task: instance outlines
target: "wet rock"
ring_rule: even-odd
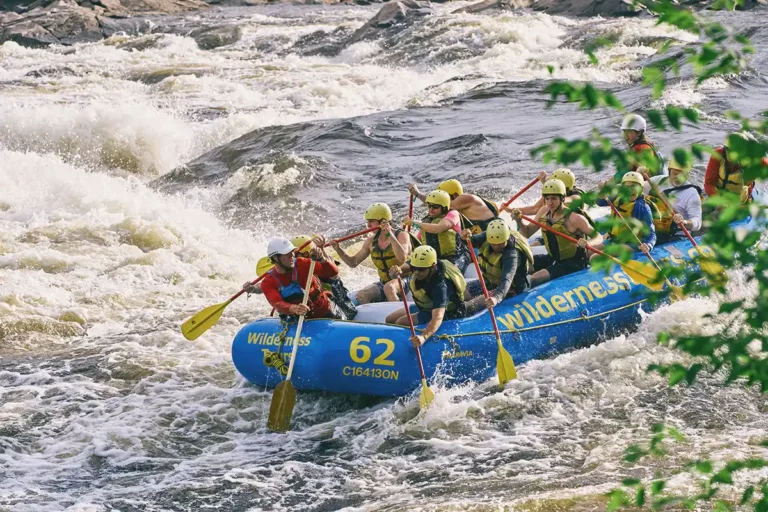
[[[27,77],[38,78],[46,76],[76,76],[77,72],[68,67],[59,67],[51,66],[37,69],[29,72],[24,75]]]
[[[103,17],[99,17],[99,21],[103,35],[108,38],[114,35],[121,35],[134,36],[149,33],[155,26],[153,22],[145,18],[128,18],[124,19]]]
[[[530,0],[485,0],[474,4],[454,10],[454,13],[462,12],[473,13],[477,13],[493,9],[504,10],[529,7],[533,1]]]
[[[381,8],[377,14],[353,34],[349,40],[345,42],[346,46],[361,41],[381,37],[382,35],[381,29],[389,29],[386,34],[390,36],[394,29],[398,30],[407,26],[416,19],[420,18],[426,15],[431,14],[432,10],[414,0],[398,0],[386,4]]]
[[[197,29],[189,34],[196,42],[199,48],[203,50],[208,50],[223,46],[229,45],[239,41],[242,36],[242,27],[234,25],[224,25]]]

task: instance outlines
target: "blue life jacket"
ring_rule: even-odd
[[[294,265],[291,278],[291,283],[283,287],[274,268],[269,271],[273,278],[277,281],[281,297],[287,302],[298,301],[299,303],[303,300],[304,291],[298,282],[298,275],[297,266]]]

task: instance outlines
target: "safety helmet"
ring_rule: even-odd
[[[506,243],[509,239],[511,233],[508,224],[502,219],[493,219],[488,225],[486,231],[486,240],[492,244],[499,244]]]
[[[647,126],[645,119],[641,116],[637,114],[629,114],[624,117],[621,126],[621,130],[628,130],[645,131]]]
[[[392,217],[391,209],[387,204],[383,203],[375,203],[369,206],[365,212],[364,217],[365,220],[378,220],[376,221],[384,220],[391,221]]]
[[[292,253],[295,249],[294,245],[286,238],[275,238],[270,241],[268,245],[267,251],[270,258],[276,255],[283,255]]]
[[[298,250],[301,246],[308,242],[311,242],[305,246],[301,249],[300,253],[304,254],[308,253],[312,250],[313,246],[311,237],[304,235],[300,235],[295,237],[291,240],[292,245]]]
[[[566,168],[557,168],[552,174],[550,178],[553,179],[557,179],[563,182],[567,190],[574,188],[575,184],[575,175],[570,169]]]
[[[749,141],[756,142],[757,140],[753,135],[745,131],[738,132],[732,133],[727,136],[724,144],[726,148],[730,149],[731,145],[731,138],[740,138],[745,141]]]
[[[673,157],[668,163],[668,169],[673,169],[681,171],[686,174],[690,173],[693,167],[693,162],[689,161],[686,165],[680,163]]]
[[[269,257],[261,257],[257,263],[256,270],[257,276],[260,276],[272,269],[274,266],[274,264]]]
[[[644,185],[645,181],[642,175],[637,172],[631,171],[623,175],[621,182],[623,184],[630,183],[634,183],[638,184],[642,186]]]
[[[557,179],[548,179],[542,187],[542,196],[547,195],[557,195],[566,196],[566,189],[565,185],[561,180]]]
[[[444,181],[438,186],[438,190],[444,191],[450,195],[456,194],[459,195],[463,194],[463,188],[461,184],[458,180],[454,179],[450,179],[445,181]]]
[[[428,245],[423,245],[416,248],[412,253],[409,265],[414,268],[427,268],[431,267],[437,263],[437,254],[434,248]]]
[[[446,208],[450,208],[451,199],[448,193],[442,190],[435,190],[426,195],[425,203],[429,203],[436,204],[442,206]]]

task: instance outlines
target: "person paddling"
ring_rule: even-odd
[[[463,217],[464,222],[463,227],[472,230],[474,234],[485,231],[488,225],[493,219],[498,218],[498,208],[494,203],[475,194],[465,193],[462,185],[457,179],[450,179],[440,183],[437,190],[445,191],[450,196],[450,208],[459,212]],[[409,192],[424,202],[426,202],[426,196],[419,191],[418,187],[414,184],[409,184]]]
[[[450,196],[444,191],[436,190],[431,192],[424,198],[429,212],[421,221],[414,221],[408,217],[403,221],[406,226],[413,225],[420,229],[421,241],[434,248],[438,259],[447,260],[457,266],[463,274],[470,262],[470,258],[466,244],[460,237],[461,229],[461,221],[459,212],[450,207]]]
[[[533,274],[530,279],[531,287],[583,269],[587,267],[586,246],[600,244],[602,238],[583,215],[571,211],[564,206],[566,189],[562,181],[555,179],[549,179],[542,188],[542,193],[545,203],[533,220],[544,224],[577,240],[577,244],[558,237],[550,232],[543,233],[547,254],[534,256]],[[512,211],[513,218],[519,223],[519,232],[526,238],[531,236],[539,229],[536,225],[521,223],[523,214],[518,208]]]
[[[662,243],[672,240],[686,239],[685,233],[678,228],[682,224],[691,232],[695,232],[702,228],[702,190],[688,180],[692,167],[692,162],[683,165],[673,158],[667,165],[669,176],[656,176],[650,179],[651,192],[646,199],[655,205],[659,212],[659,216],[653,220],[657,236],[657,242]],[[668,202],[672,209],[668,209]]]
[[[345,319],[345,314],[330,298],[329,293],[323,290],[319,277],[328,279],[338,276],[338,267],[324,252],[325,238],[317,235],[313,240],[315,245],[310,254],[312,259],[316,262],[308,301],[306,305],[302,304],[305,283],[308,281],[311,259],[295,255],[296,247],[286,238],[275,238],[268,243],[268,255],[275,265],[267,274],[262,283],[262,293],[275,310],[285,319],[291,316],[306,315],[307,318]]]
[[[494,219],[488,226],[486,232],[474,235],[467,229],[462,232],[462,238],[469,241],[478,248],[478,263],[490,295],[486,299],[479,279],[468,282],[467,293],[471,299],[465,303],[466,314],[470,315],[486,307],[492,308],[504,299],[521,293],[529,287],[528,276],[528,267],[533,264],[533,255],[526,239],[519,233],[511,229],[503,219]]]
[[[466,315],[463,299],[466,285],[463,275],[454,264],[446,260],[438,260],[436,251],[431,246],[425,245],[415,249],[409,261],[401,266],[397,266],[390,268],[390,276],[394,279],[400,276],[412,275],[410,287],[416,310],[402,308],[390,314],[386,319],[386,323],[401,325],[409,325],[409,314],[414,324],[428,323],[421,333],[410,338],[415,347],[419,347],[441,327],[443,320],[460,318]]]
[[[619,198],[613,202],[611,217],[614,221],[611,231],[605,235],[604,243],[594,246],[598,249],[603,249],[609,245],[622,245],[633,251],[640,251],[648,255],[656,244],[656,233],[653,219],[659,216],[658,212],[654,215],[651,207],[643,195],[645,180],[639,172],[627,172],[622,179],[622,187],[628,199]],[[603,206],[609,206],[608,199],[599,199],[596,204]],[[589,259],[596,257],[598,253],[594,253]]]
[[[398,295],[399,288],[398,283],[389,276],[389,269],[396,265],[402,265],[410,255],[412,248],[412,236],[404,230],[393,228],[391,224],[392,216],[390,207],[384,203],[375,203],[366,210],[364,216],[368,227],[379,227],[380,229],[367,237],[362,246],[354,255],[349,255],[337,244],[332,245],[339,256],[350,268],[355,268],[369,256],[377,271],[379,280],[357,292],[355,297],[358,304],[363,304],[399,300]]]
[[[738,195],[742,203],[746,203],[752,200],[752,193],[756,182],[749,180],[745,180],[742,166],[740,162],[745,147],[750,143],[757,143],[757,139],[748,132],[739,132],[728,135],[723,146],[715,149],[711,156],[706,169],[704,183],[704,189],[708,197],[715,196],[725,191]],[[761,165],[768,166],[768,159],[762,156]]]

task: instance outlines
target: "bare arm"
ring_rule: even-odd
[[[333,247],[336,252],[342,260],[346,264],[351,268],[355,268],[367,258],[370,254],[373,236],[369,236],[365,241],[363,245],[354,256],[348,255],[339,244],[334,244]]]
[[[520,208],[523,214],[528,215],[536,214],[544,205],[544,201],[541,197],[535,204],[527,206]]]
[[[588,244],[594,246],[603,242],[603,238],[601,234],[592,227],[584,216],[577,214],[571,214],[569,217],[570,224],[569,229],[573,232],[586,236],[588,239]]]
[[[392,245],[393,251],[398,261],[398,264],[403,264],[407,259],[411,251],[410,236],[406,232],[402,232],[396,237],[391,237],[390,241]]]
[[[446,310],[446,308],[437,308],[432,310],[432,317],[430,321],[424,330],[420,334],[425,340],[432,336],[440,327],[443,321]]]
[[[446,217],[436,224],[432,223],[414,222],[421,231],[429,233],[438,234],[453,228],[456,223]]]

